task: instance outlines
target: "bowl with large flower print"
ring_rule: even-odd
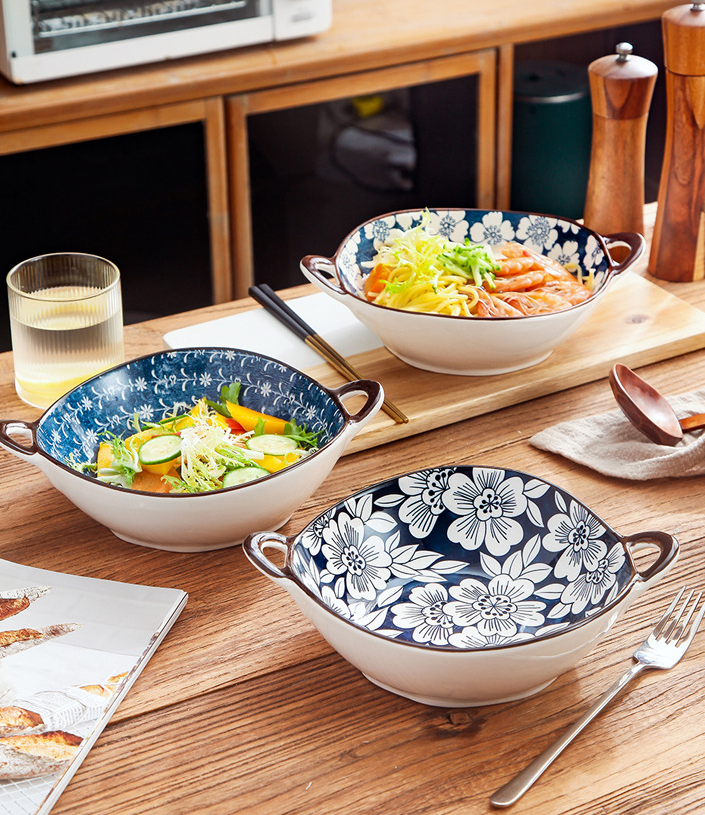
[[[602,301],[616,275],[628,268],[643,252],[644,238],[636,233],[615,233],[605,237],[573,220],[528,212],[488,211],[479,209],[440,209],[395,211],[364,222],[344,238],[333,257],[307,255],[301,261],[302,274],[327,295],[343,304],[369,329],[376,334],[391,353],[414,367],[452,375],[493,375],[530,367],[543,361],[587,320]],[[425,310],[429,304],[398,303],[394,308],[367,299],[368,283],[381,248],[388,246],[402,233],[408,233],[423,224],[425,231],[450,242],[450,247],[469,243],[487,246],[495,256],[508,241],[520,250],[545,256],[551,265],[559,264],[569,279],[564,285],[575,284],[575,277],[587,283],[592,295],[578,302],[547,314],[542,311],[515,316],[457,316]],[[430,263],[429,248],[413,246],[410,253],[414,270]],[[612,260],[609,249],[612,245],[626,245],[630,248],[622,261]],[[495,296],[489,280],[479,287],[484,297]],[[555,293],[551,282],[544,287],[552,290],[539,300],[551,300],[555,306]],[[413,283],[409,279],[393,281],[396,287]],[[433,271],[437,271],[439,254],[434,249]],[[472,278],[462,283],[464,287],[473,282]],[[437,294],[440,287],[431,282]],[[506,299],[508,292],[497,295]]]
[[[572,494],[540,478],[517,471],[479,466],[449,466],[413,472],[376,484],[327,509],[296,535],[286,537],[271,531],[252,534],[245,541],[244,550],[251,563],[279,587],[286,590],[328,643],[372,682],[392,692],[425,704],[449,707],[476,706],[513,700],[537,693],[587,655],[639,595],[662,578],[677,558],[678,542],[667,532],[651,531],[621,536]],[[276,566],[266,553],[269,548],[285,552],[284,566]],[[633,554],[645,546],[655,550],[647,566]]]

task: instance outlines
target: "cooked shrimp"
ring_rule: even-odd
[[[541,268],[544,278],[543,283],[535,286],[515,287],[507,286],[498,287],[497,291],[516,291],[522,288],[531,288],[534,292],[539,288],[547,292],[555,294],[569,301],[570,305],[575,305],[589,299],[592,293],[590,289],[582,283],[562,265],[554,259],[540,254],[532,249],[512,243],[507,243],[502,248],[503,255],[511,259],[506,263],[527,265],[530,261],[534,263],[533,269]]]
[[[507,258],[518,258],[527,256],[523,246],[513,242],[507,242],[499,247],[498,246],[497,252]]]
[[[500,292],[519,291],[528,289],[532,289],[543,284],[545,279],[545,274],[541,271],[530,271],[523,274],[506,278],[496,277],[491,291],[496,293]]]
[[[543,268],[537,264],[535,258],[523,256],[508,259],[501,264],[498,276],[505,277],[519,275],[529,271]]]
[[[570,301],[552,292],[539,289],[531,292],[512,292],[496,296],[525,315],[544,314],[567,309],[574,305]]]
[[[521,311],[510,304],[505,302],[497,296],[488,293],[482,290],[478,290],[479,298],[476,308],[476,314],[480,317],[514,317],[523,316]]]
[[[524,247],[526,253],[531,257],[541,264],[541,268],[545,269],[547,273],[553,277],[557,277],[561,279],[565,279],[569,278],[575,282],[575,277],[561,264],[549,257],[538,253],[533,250]]]
[[[572,306],[583,302],[591,297],[592,293],[588,288],[569,275],[569,278],[552,279],[547,281],[541,286],[541,290],[546,292],[555,294],[569,301]]]

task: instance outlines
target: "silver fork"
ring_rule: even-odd
[[[690,591],[678,612],[673,614],[687,587],[683,586],[651,633],[634,654],[635,664],[621,677],[558,739],[510,781],[493,794],[489,801],[496,807],[508,807],[517,801],[575,738],[609,703],[626,685],[644,669],[670,669],[678,663],[690,644],[705,614],[705,603],[688,629],[688,625],[702,597],[702,591],[694,597],[694,590]]]

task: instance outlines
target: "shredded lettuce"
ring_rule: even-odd
[[[401,281],[387,281],[386,288],[389,292],[398,293],[420,282],[430,284],[436,291],[440,276],[447,273],[458,275],[479,286],[485,281],[493,287],[495,274],[500,267],[493,255],[490,247],[483,244],[475,244],[466,239],[464,244],[455,243],[440,235],[429,233],[430,213],[425,209],[418,225],[406,230],[393,230],[387,243],[379,250],[376,261],[393,267],[400,273],[406,273]]]
[[[96,474],[99,479],[108,483],[127,488],[131,486],[136,475],[141,469],[138,454],[129,450],[126,446],[124,440],[114,434],[110,434],[110,440],[113,456],[112,466],[97,469]]]
[[[155,430],[157,435],[165,431],[178,433],[181,439],[179,462],[174,468],[178,474],[162,475],[162,479],[170,485],[172,492],[196,493],[221,489],[224,474],[232,470],[250,466],[265,457],[264,453],[246,448],[246,442],[251,436],[265,434],[265,421],[260,417],[253,431],[235,434],[223,417],[232,420],[226,402],[239,404],[240,382],[234,382],[220,389],[220,403],[202,398],[186,413],[173,413],[158,421],[141,421],[137,412],[130,418],[130,426],[137,432]],[[103,439],[110,442],[112,449],[111,466],[98,468],[96,463],[78,463],[72,455],[66,462],[78,471],[95,473],[99,480],[130,489],[136,476],[142,469],[139,457],[139,442],[136,450],[127,447],[124,439],[107,432]],[[284,435],[296,441],[298,448],[297,454],[303,456],[315,450],[320,432],[311,432],[291,421],[284,425]]]
[[[216,424],[197,423],[181,430],[181,455],[180,478],[165,477],[175,492],[199,492],[219,489],[226,471],[251,465],[253,456],[239,445],[228,429]]]

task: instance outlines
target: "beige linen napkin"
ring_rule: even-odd
[[[659,445],[651,441],[633,427],[618,408],[603,414],[571,420],[548,428],[534,435],[530,440],[535,447],[558,454],[606,475],[633,480],[644,480],[667,477],[697,476],[705,473],[705,432],[701,430],[684,434],[684,438],[674,446]],[[705,388],[691,393],[667,398],[679,418],[705,411]]]

